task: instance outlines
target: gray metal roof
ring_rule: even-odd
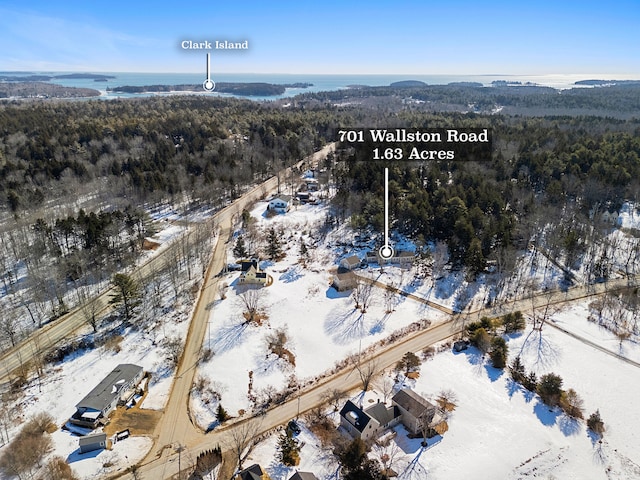
[[[405,388],[397,392],[392,399],[394,403],[408,412],[416,418],[420,417],[426,410],[432,410],[432,413],[435,413],[435,406],[427,400],[412,390],[407,388]]]
[[[106,442],[107,437],[106,433],[97,433],[95,434],[88,435],[79,438],[79,447],[95,444],[99,444],[101,442]]]
[[[131,364],[120,364],[110,373],[76,405],[77,409],[83,408],[101,411],[108,407],[121,393],[121,386],[124,384],[129,384],[133,378],[137,376],[142,372],[143,368],[139,366]]]
[[[372,418],[374,418],[381,425],[385,425],[391,422],[396,418],[400,416],[399,408],[395,406],[388,407],[383,403],[377,403],[372,406],[367,408],[364,412]]]

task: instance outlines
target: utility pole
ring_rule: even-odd
[[[182,480],[181,471],[181,452],[185,450],[187,448],[179,443],[178,443],[175,449],[179,456],[178,461],[179,469],[178,476],[178,480]]]

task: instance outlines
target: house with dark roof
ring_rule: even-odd
[[[318,480],[318,479],[313,473],[305,472],[296,472],[293,476],[288,479],[291,480]]]
[[[345,404],[340,413],[340,424],[349,434],[353,438],[360,438],[366,442],[373,441],[385,430],[394,426],[398,423],[400,416],[400,411],[394,406],[388,407],[383,403],[378,403],[364,410],[349,400]]]
[[[249,284],[270,285],[273,280],[266,272],[261,271],[258,259],[252,259],[250,260],[245,260],[241,261],[241,272],[239,280],[239,284]]]
[[[249,467],[239,472],[236,476],[236,480],[271,480],[267,473],[265,472],[259,464],[254,464]]]
[[[119,403],[125,403],[133,397],[137,386],[144,376],[143,367],[131,364],[120,364],[111,372],[76,405],[76,411],[69,421],[73,424],[90,428],[96,428],[100,423],[104,423],[109,415]]]
[[[431,429],[438,429],[440,425],[445,424],[444,417],[440,409],[411,389],[406,388],[397,392],[392,399],[392,404],[398,408],[401,414],[400,421],[410,433],[418,435],[425,427]]]

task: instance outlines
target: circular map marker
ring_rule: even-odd
[[[389,259],[394,256],[394,251],[392,247],[388,245],[383,245],[379,250],[379,255],[384,259]]]
[[[214,82],[210,79],[208,79],[203,82],[203,86],[204,90],[210,92],[214,90],[215,88],[215,82]]]

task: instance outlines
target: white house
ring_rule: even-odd
[[[360,266],[361,265],[361,261],[359,257],[355,255],[353,255],[345,258],[340,262],[339,266],[343,268],[348,270],[352,270]]]
[[[292,201],[292,196],[280,194],[275,196],[269,201],[268,210],[277,212],[278,213],[285,213],[289,211],[291,207]]]

